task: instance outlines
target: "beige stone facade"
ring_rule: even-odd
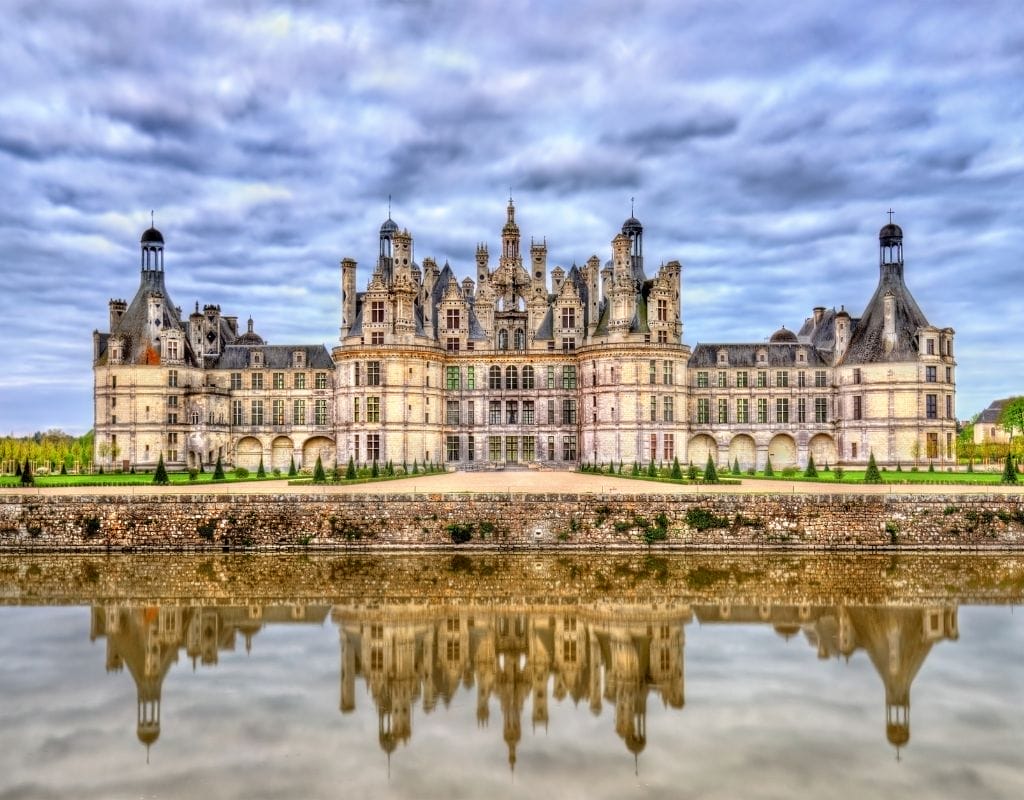
[[[330,354],[322,345],[271,346],[211,304],[185,318],[168,298],[163,271],[163,235],[151,228],[142,235],[141,285],[133,301],[111,300],[109,333],[94,333],[96,459],[98,464],[153,466],[161,452],[170,467],[213,463],[219,455],[228,465],[311,468],[318,455],[324,464],[444,462],[467,470],[527,464],[571,468],[582,462],[705,464],[709,455],[721,466],[786,468],[791,466],[864,465],[872,452],[879,464],[955,464],[955,394],[953,330],[930,325],[903,281],[902,230],[889,223],[880,232],[879,286],[861,317],[818,306],[797,331],[779,330],[765,342],[685,345],[682,339],[680,262],[664,261],[650,278],[644,268],[643,226],[632,216],[611,239],[610,260],[591,255],[581,266],[548,268],[546,240],[531,240],[528,256],[521,251],[515,205],[509,200],[496,266],[485,243],[476,247],[475,278],[458,280],[452,268],[429,257],[415,261],[413,236],[389,218],[380,229],[378,256],[365,291],[357,291],[357,262],[341,260],[341,339]]]

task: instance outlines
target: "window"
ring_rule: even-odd
[[[547,368],[547,388],[551,389],[555,388],[554,366],[550,365]]]
[[[650,422],[657,422],[657,409],[658,411],[657,397],[653,394],[650,398]]]
[[[458,435],[450,435],[446,437],[446,453],[448,461],[458,461],[460,458],[460,443]]]
[[[460,328],[460,311],[457,309],[452,309],[450,308],[446,310],[446,328],[449,330],[456,330]]]
[[[384,333],[381,331],[371,331],[371,346],[379,346],[384,344]]]
[[[768,402],[767,398],[758,398],[757,403],[757,423],[768,423]]]
[[[117,389],[117,376],[111,376],[110,383],[110,389]],[[175,372],[177,372],[173,370],[169,370],[169,374]]]
[[[371,323],[385,323],[385,303],[381,300],[375,300],[371,302]]]
[[[475,389],[475,366],[467,366],[466,371],[466,388],[471,390]]]
[[[818,397],[814,399],[815,411],[815,423],[827,423],[827,399],[823,397]]]
[[[465,424],[472,427],[475,423],[475,402],[471,400],[467,402],[467,413],[466,417]]]
[[[243,405],[241,400],[232,400],[232,425],[239,426],[244,424]]]
[[[272,412],[273,416],[272,420],[272,424],[276,426],[282,426],[285,424],[284,399],[274,399],[272,406]],[[356,406],[357,412],[356,416],[358,417],[358,400]]]
[[[926,382],[933,383],[937,381],[937,367],[933,366],[927,366],[925,369],[925,376]]]
[[[576,365],[565,365],[562,370],[562,389],[573,389],[577,388],[577,380]]]
[[[574,329],[576,326],[576,312],[574,308],[568,307],[564,307],[562,310],[562,329]]]
[[[567,435],[563,437],[563,461],[575,461],[577,458],[577,439],[576,435]]]
[[[724,398],[720,398],[718,401],[718,423],[723,424],[728,424],[728,401]]]
[[[460,348],[460,339],[453,337],[448,337],[446,341],[446,348],[447,352],[459,352]]]
[[[748,373],[745,371],[738,371],[736,374],[736,388],[747,388],[749,384],[748,379]]]
[[[806,381],[806,372],[803,370],[799,370],[797,376],[797,384],[798,388],[805,388],[807,384]]]
[[[525,332],[521,329],[516,329],[514,333],[514,349],[519,350],[524,350],[526,341],[525,336]]]
[[[577,420],[577,411],[576,400],[572,398],[566,398],[563,400],[562,419],[563,424],[576,424]]]
[[[255,426],[263,425],[264,415],[264,405],[262,400],[251,400],[251,424]]]
[[[948,383],[952,383],[952,367],[945,367],[945,381]]]
[[[937,395],[933,394],[926,394],[926,419],[937,419]]]
[[[536,441],[534,437],[530,436],[524,436],[522,439],[522,457],[524,461],[535,461],[535,449]]]
[[[781,370],[776,372],[776,387],[781,388],[787,388],[789,384],[789,376],[787,371]]]
[[[231,390],[240,390],[242,387],[242,374],[239,372],[232,372],[230,375],[230,386]]]
[[[525,390],[534,389],[535,381],[534,368],[529,365],[523,367],[522,372],[522,388]]]
[[[555,424],[555,401],[549,398],[547,406],[547,424]],[[553,460],[553,455],[551,457]]]
[[[664,461],[672,461],[675,455],[674,452],[674,434],[666,433],[664,436]]]
[[[251,388],[255,390],[262,390],[264,387],[264,378],[263,373],[257,372],[251,374]]]
[[[353,399],[353,421],[357,424],[360,420],[360,398],[357,397]]]
[[[178,395],[170,395],[167,399],[167,405],[176,408],[178,405]]]
[[[446,390],[457,390],[461,388],[460,383],[460,370],[458,366],[448,366],[446,369]]]
[[[293,408],[293,425],[306,425],[306,408],[304,399],[299,399],[294,401]]]
[[[668,332],[665,330],[657,330],[657,338],[658,344],[668,344]]]
[[[475,461],[475,437],[471,435],[467,437],[467,452],[466,457],[468,461]]]
[[[853,396],[853,420],[861,420],[863,411],[862,406],[862,396]]]
[[[506,418],[508,424],[518,424],[518,401],[508,400],[510,401],[506,401]]]
[[[294,389],[306,389],[306,373],[302,372],[294,373]]]
[[[698,398],[697,415],[697,424],[710,424],[710,400],[707,398]]]
[[[514,462],[518,461],[518,437],[514,436],[508,436],[505,441],[506,445],[505,451],[506,453],[506,461],[510,462]]]
[[[657,300],[657,320],[660,322],[664,322],[668,321],[668,301],[662,297]]]
[[[674,419],[674,404],[672,396],[665,396],[663,400],[664,422],[672,422]]]
[[[853,373],[853,384],[861,384],[862,380],[861,368],[854,368]]]
[[[797,423],[805,423],[807,420],[807,409],[806,398],[800,397],[797,401]]]
[[[926,353],[929,355],[935,355],[935,340],[930,338],[926,340]]]
[[[856,441],[851,444],[851,454],[852,458],[857,458],[858,451],[858,447]]]
[[[371,423],[374,422],[380,422],[380,397],[366,397],[366,421]]]
[[[488,436],[489,452],[489,460],[494,462],[501,461],[501,436]]]
[[[381,385],[380,361],[368,361],[366,364],[366,386],[377,386]]]
[[[320,398],[315,401],[315,424],[319,426],[323,426],[328,424],[327,403],[326,399]]]
[[[173,369],[168,370],[168,387],[178,387],[178,371]],[[116,378],[112,378],[112,384],[111,388],[116,388]]]
[[[814,383],[815,387],[820,388],[827,386],[826,370],[816,370],[814,374],[815,376],[815,381]]]
[[[776,398],[776,423],[789,423],[789,398]]]
[[[167,419],[168,424],[177,424],[178,420],[178,416],[177,412],[168,412]],[[116,417],[112,418],[112,423],[116,423]]]
[[[508,330],[500,330],[498,334],[498,350],[508,350]]]
[[[757,384],[756,384],[758,388],[767,388],[767,371],[759,370],[757,373]]]
[[[367,460],[371,462],[380,460],[381,453],[380,450],[380,433],[372,433],[367,435],[366,448],[366,454]]]
[[[492,389],[502,389],[502,379],[501,368],[496,365],[490,367],[489,374],[489,388]]]
[[[516,366],[508,366],[505,371],[505,385],[506,389],[518,389],[518,372]]]
[[[736,402],[736,423],[749,423],[749,400],[746,398],[739,398]]]
[[[717,382],[716,384],[718,388],[727,388],[727,373],[724,371],[718,371],[717,376]]]
[[[656,433],[651,433],[649,440],[649,457],[650,461],[654,461],[657,457],[657,447],[658,437]]]
[[[946,411],[945,415],[948,420],[954,418],[953,407],[953,399],[952,395],[946,395],[945,398]]]
[[[530,425],[534,424],[534,401],[526,400],[528,401],[523,401],[523,407],[522,420],[523,424]]]
[[[674,367],[673,362],[669,360],[665,360],[663,363],[663,383],[666,385],[672,385],[674,382]]]
[[[179,344],[177,340],[173,339],[168,339],[167,344],[168,353],[167,354],[168,359],[173,360],[177,360],[179,356]]]
[[[562,351],[567,353],[575,351],[575,338],[569,337],[562,339]]]
[[[327,378],[327,373],[323,372],[316,372],[315,375],[315,389],[326,389],[328,385]]]
[[[926,439],[926,454],[928,459],[935,459],[939,456],[938,449],[938,433],[928,433]]]
[[[706,371],[697,371],[697,388],[708,388],[709,384],[709,373]],[[651,382],[654,383],[653,379]]]
[[[489,403],[489,415],[488,420],[490,425],[500,425],[501,421],[501,403],[497,400],[491,400]]]
[[[273,384],[273,389],[278,390],[284,389],[284,373],[280,372],[276,372],[272,374]],[[359,366],[357,362],[355,365],[355,385],[359,385]]]

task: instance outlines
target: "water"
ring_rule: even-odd
[[[1004,556],[931,557],[701,556],[386,556],[0,557],[0,798],[160,798],[507,797],[894,797],[1007,798],[1023,796],[1024,626],[1015,608],[1024,590],[1024,558]]]

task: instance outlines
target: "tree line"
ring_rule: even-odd
[[[51,429],[44,432],[37,432],[28,436],[16,436],[12,435],[0,436],[0,465],[7,471],[13,471],[15,463],[23,466],[27,459],[32,465],[34,469],[45,468],[53,472],[59,472],[62,465],[69,471],[77,464],[83,469],[93,461],[93,431],[77,437],[57,429]]]

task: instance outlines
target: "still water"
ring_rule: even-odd
[[[1024,625],[1018,609],[1024,590],[1024,558],[1010,556],[697,556],[157,556],[0,556],[0,799],[21,798],[683,797],[687,798],[886,797],[1011,798],[1024,797]]]

